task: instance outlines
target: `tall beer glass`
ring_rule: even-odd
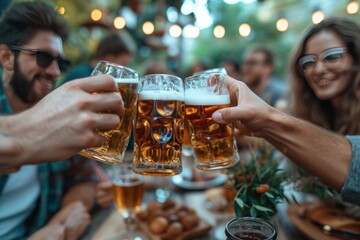
[[[212,114],[217,110],[230,106],[230,98],[225,81],[225,75],[221,73],[211,73],[188,77],[185,80],[185,94],[186,116],[189,123],[191,138],[191,142],[195,151],[195,167],[201,170],[209,170],[225,168],[232,166],[240,160],[236,142],[234,136],[234,126],[232,123],[228,124],[220,124],[213,121]]]
[[[97,75],[106,74],[113,76],[118,85],[119,91],[123,99],[125,111],[117,128],[109,131],[98,131],[99,134],[105,137],[105,142],[101,147],[84,149],[79,153],[82,155],[109,164],[120,164],[123,160],[126,149],[128,145],[133,124],[134,113],[137,94],[137,88],[140,75],[131,69],[112,63],[104,61],[100,61],[96,66],[91,75],[93,76]]]
[[[134,136],[135,142],[134,151],[133,170],[137,173],[145,175],[166,176],[176,175],[182,171],[182,164],[181,160],[184,124],[184,88],[182,79],[175,76],[164,74],[154,74],[142,77],[139,84],[138,100],[137,104],[134,128]]]

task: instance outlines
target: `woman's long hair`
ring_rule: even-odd
[[[290,68],[292,77],[293,109],[295,115],[311,122],[315,124],[342,134],[360,134],[360,26],[354,22],[350,20],[342,18],[328,18],[320,23],[311,27],[305,33],[295,50],[290,63]],[[304,51],[309,39],[314,35],[324,30],[331,31],[338,35],[346,44],[347,51],[353,59],[352,78],[350,85],[343,94],[341,101],[341,106],[335,111],[330,100],[322,100],[317,97],[307,82],[298,64],[299,59],[304,55]]]

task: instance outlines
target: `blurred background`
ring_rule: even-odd
[[[243,54],[248,47],[258,44],[268,46],[276,55],[276,66],[275,77],[287,80],[288,59],[292,50],[305,28],[312,23],[316,23],[329,16],[345,16],[359,22],[359,1],[337,0],[205,0],[89,0],[43,0],[55,7],[68,21],[71,28],[71,33],[65,44],[65,54],[72,62],[73,66],[89,61],[100,39],[110,31],[119,31],[128,41],[136,52],[129,66],[137,70],[142,74],[147,66],[156,60],[166,65],[166,67],[181,77],[187,76],[190,71],[191,66],[198,62],[203,62],[212,67],[218,67],[224,59],[232,59],[241,64]],[[0,5],[1,12],[12,2],[20,2],[16,0],[1,0]]]

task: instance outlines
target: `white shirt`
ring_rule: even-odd
[[[36,202],[40,194],[40,183],[38,177],[38,169],[37,165],[25,165],[20,168],[20,170],[14,173],[10,174],[2,193],[0,197],[0,239],[4,240],[9,239],[13,239],[23,235],[25,230],[24,222],[31,214],[36,206]]]

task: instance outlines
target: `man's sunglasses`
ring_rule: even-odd
[[[42,68],[46,68],[50,66],[54,60],[56,60],[61,71],[66,71],[70,65],[71,64],[69,60],[64,59],[59,56],[55,57],[51,53],[44,51],[33,49],[29,49],[18,46],[12,45],[8,47],[13,51],[25,51],[29,52],[33,55],[36,55],[36,62],[38,66]]]

